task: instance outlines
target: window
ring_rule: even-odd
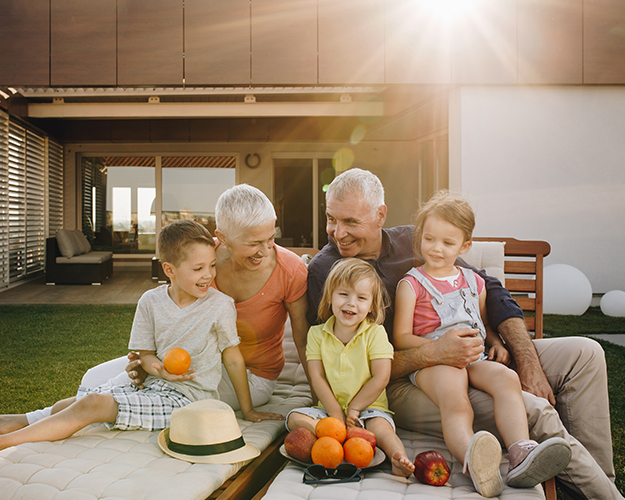
[[[8,116],[0,111],[0,286],[7,286],[9,283],[9,254],[8,235],[9,231],[8,196],[8,149],[9,125]]]
[[[327,242],[325,207],[325,191],[328,185],[336,176],[332,158],[293,158],[277,157],[273,159],[274,173],[274,203],[277,215],[277,235],[276,242],[280,245],[288,247],[310,247],[321,249]]]
[[[82,157],[82,199],[83,231],[88,238],[92,238],[94,246],[121,254],[136,253],[156,253],[156,242],[160,228],[174,220],[183,219],[193,219],[205,225],[213,234],[215,229],[214,210],[216,202],[221,193],[235,184],[236,156],[138,156],[134,157]]]
[[[0,111],[0,286],[6,286],[10,283],[43,272],[45,264],[45,236],[62,226],[62,214],[63,210],[62,189],[63,151],[60,145],[36,132],[25,127],[4,113]]]

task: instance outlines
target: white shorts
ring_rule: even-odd
[[[368,419],[377,417],[382,418],[388,421],[395,432],[396,429],[395,424],[391,415],[383,410],[367,408],[361,411],[359,416],[360,424],[364,427],[364,421]],[[309,407],[305,407],[301,408],[297,408],[290,411],[287,415],[285,423],[287,429],[289,432],[288,421],[289,415],[294,412],[306,415],[316,420],[320,420],[323,418],[328,417],[328,412],[324,409]]]
[[[248,383],[252,400],[252,404],[254,408],[267,403],[271,397],[276,387],[277,381],[273,380],[269,380],[253,374],[252,374],[248,368],[247,373]],[[224,365],[222,363],[222,378],[218,387],[219,399],[229,405],[235,410],[240,410],[240,405],[233,386]]]

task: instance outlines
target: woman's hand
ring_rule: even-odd
[[[488,360],[495,361],[501,363],[507,366],[510,364],[510,355],[506,348],[501,344],[495,344],[489,349]]]
[[[127,356],[129,361],[125,369],[128,375],[131,380],[131,383],[141,389],[143,388],[143,383],[147,377],[147,373],[146,372],[141,365],[140,355],[136,352],[132,351]]]
[[[243,413],[243,418],[248,421],[255,422],[259,422],[263,420],[285,420],[284,416],[280,414],[271,412],[261,412],[253,409],[250,411]]]

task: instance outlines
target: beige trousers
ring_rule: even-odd
[[[570,464],[557,478],[569,498],[592,499],[624,499],[614,485],[614,474],[605,357],[602,347],[593,340],[583,337],[568,337],[552,339],[539,339],[534,341],[543,369],[552,388],[557,401],[555,409],[546,400],[524,392],[523,396],[526,407],[531,439],[541,442],[550,437],[558,436],[567,440],[572,447],[572,458]],[[439,410],[423,392],[405,378],[391,382],[386,391],[398,427],[442,437],[442,432]],[[502,440],[495,427],[492,396],[470,387],[469,395],[475,413],[474,430],[488,430]]]

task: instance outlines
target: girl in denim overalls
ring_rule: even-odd
[[[528,425],[518,375],[508,367],[510,356],[499,336],[486,324],[486,291],[483,279],[471,270],[455,266],[456,260],[470,248],[472,233],[475,224],[473,211],[465,200],[441,192],[434,195],[418,213],[415,225],[415,247],[425,262],[423,266],[411,269],[398,285],[395,307],[394,344],[397,349],[405,349],[436,341],[451,329],[470,328],[484,341],[485,348],[480,358],[464,368],[446,365],[430,366],[414,373],[409,377],[440,409],[443,432],[446,444],[456,460],[464,464],[464,472],[469,474],[478,493],[486,497],[501,495],[503,483],[499,470],[502,452],[498,440],[488,431],[473,432],[473,412],[468,395],[468,384],[493,396],[496,425],[509,452],[510,467],[507,476],[507,485],[515,487],[532,487],[562,471],[568,464],[571,455],[570,446],[562,438],[550,438],[540,444],[529,439]]]

